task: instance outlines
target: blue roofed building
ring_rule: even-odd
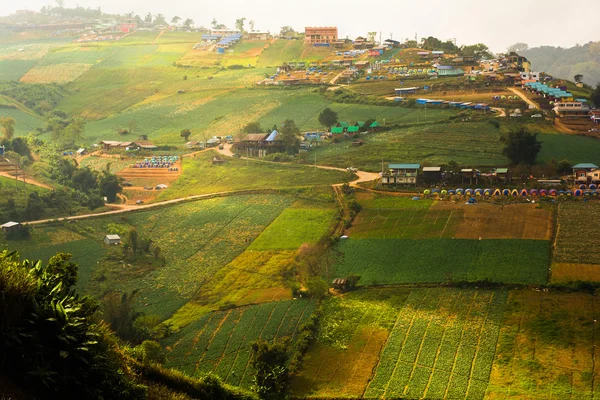
[[[416,185],[419,173],[421,167],[420,164],[391,163],[386,170],[382,172],[381,184],[385,185]]]

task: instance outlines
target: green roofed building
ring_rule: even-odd
[[[364,128],[365,126],[365,122],[363,121],[359,121],[357,122],[356,122],[355,126],[358,126],[360,128]]]
[[[334,127],[331,129],[331,133],[334,134],[343,134],[344,132],[344,128],[342,127]]]
[[[360,128],[359,127],[359,126],[354,125],[356,126],[352,126],[348,127],[347,132],[350,133],[358,133]]]
[[[345,129],[347,129],[349,127],[349,123],[345,121],[341,121],[335,126],[337,127],[341,127]]]
[[[372,128],[376,128],[382,126],[376,121],[375,121],[368,127]]]
[[[382,173],[381,183],[384,185],[388,185],[392,184],[394,185],[399,184],[404,185],[408,184],[412,185],[416,185],[419,171],[421,167],[420,164],[389,164],[387,170]]]

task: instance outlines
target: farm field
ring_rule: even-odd
[[[298,201],[281,213],[266,230],[262,232],[249,248],[249,250],[275,250],[296,249],[305,243],[313,244],[319,241],[326,233],[336,213],[335,207],[325,207],[320,203],[310,203],[306,201]]]
[[[600,282],[600,264],[587,264],[565,263],[552,263],[551,268],[551,283],[564,283],[581,281],[590,282]]]
[[[0,60],[0,81],[18,81],[29,70],[36,64],[35,60]]]
[[[313,312],[315,306],[314,302],[307,300],[286,300],[288,301],[272,302],[224,311],[220,311],[209,313],[162,342],[169,349],[167,367],[176,367],[191,376],[199,377],[210,372],[220,377],[227,383],[247,388],[251,386],[254,373],[249,361],[251,353],[250,344],[259,339],[270,341],[286,338],[293,339],[299,328]]]
[[[557,235],[554,253],[554,261],[561,263],[584,264],[600,264],[600,254],[595,250],[600,234],[600,228],[597,224],[589,222],[595,220],[595,217],[600,210],[600,204],[596,202],[567,201],[569,202],[561,202],[558,208],[557,229]]]
[[[483,399],[495,353],[496,341],[506,301],[506,292],[502,290],[495,291],[446,288],[415,289],[405,288],[378,289],[360,290],[327,300],[316,344],[310,348],[301,371],[292,381],[293,394],[298,397],[317,398],[446,398],[464,398]]]
[[[63,84],[75,81],[91,68],[93,64],[77,63],[62,63],[44,66],[36,66],[31,69],[20,78],[20,81],[26,83],[54,83]]]
[[[597,296],[586,293],[567,293],[523,290],[509,292],[503,325],[499,334],[498,345],[486,397],[490,399],[591,399],[597,397],[600,386],[597,378],[600,373],[600,367],[596,361],[600,353],[598,314],[599,306]]]
[[[555,134],[542,134],[537,137],[542,143],[542,148],[536,162],[548,162],[553,159],[558,160],[568,159],[573,165],[584,162],[600,164],[600,142],[595,138],[575,135]]]
[[[45,126],[45,122],[39,117],[32,113],[29,113],[17,108],[8,108],[0,107],[0,118],[5,117],[10,117],[15,119],[15,136],[26,136],[30,132]]]
[[[549,242],[540,240],[496,239],[490,240],[442,239],[355,239],[349,238],[340,242],[339,249],[343,256],[336,266],[336,276],[343,277],[352,274],[361,276],[360,284],[368,285],[426,283],[439,283],[457,281],[471,281],[488,280],[501,283],[544,284],[548,281],[549,257]]]
[[[196,194],[211,193],[240,190],[255,190],[277,188],[319,186],[330,185],[334,183],[340,183],[351,179],[351,175],[346,172],[311,168],[307,166],[270,163],[237,159],[227,159],[226,165],[212,165],[210,160],[217,153],[211,152],[201,153],[196,157],[183,159],[183,172],[178,180],[173,183],[168,190],[158,196],[156,200],[166,200]]]
[[[262,67],[276,67],[281,65],[285,62],[299,60],[304,48],[304,43],[300,40],[289,40],[277,39],[267,49],[262,52],[258,61],[258,65]]]

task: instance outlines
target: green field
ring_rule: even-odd
[[[411,289],[407,288],[357,290],[342,297],[331,298],[326,301],[317,340],[307,354],[302,371],[291,381],[294,396],[313,398],[374,398],[483,399],[490,375],[507,295],[506,291],[469,290],[449,288]]]
[[[317,169],[307,166],[270,163],[237,159],[227,159],[226,165],[213,165],[210,161],[214,155],[213,153],[202,153],[195,158],[183,158],[183,172],[179,179],[172,184],[169,189],[158,196],[157,200],[165,200],[197,194],[242,190],[255,190],[277,188],[300,187],[329,185],[346,181],[351,177],[348,173],[340,171]]]
[[[539,162],[547,162],[553,159],[560,161],[561,160],[567,159],[574,165],[578,163],[591,163],[600,164],[600,141],[595,138],[574,135],[554,134],[543,134],[538,136],[538,139],[542,141],[542,148],[537,160]]]
[[[0,60],[0,81],[5,80],[10,80],[17,81],[30,69],[36,64],[36,60]]]
[[[349,239],[342,240],[339,246],[344,258],[336,265],[336,276],[342,277],[353,274],[361,276],[360,284],[369,285],[423,283],[437,283],[457,281],[472,281],[487,280],[504,283],[542,284],[547,282],[549,263],[549,242],[540,240],[520,240],[512,239],[490,240],[444,239]]]
[[[598,224],[590,223],[595,217],[600,210],[600,205],[596,202],[586,202],[573,201],[569,202],[564,202],[559,205],[557,223],[558,229],[553,261],[565,263],[594,264],[600,264],[600,254],[595,250],[600,231]]]
[[[281,39],[276,41],[263,51],[260,57],[257,65],[263,67],[276,67],[281,65],[285,62],[299,60],[304,48],[304,43],[300,40],[283,40]]]
[[[4,108],[0,107],[0,117],[10,117],[15,119],[15,136],[24,136],[33,131],[39,128],[45,127],[45,123],[41,117],[37,117],[35,114],[22,111],[21,109],[15,108]]]
[[[289,301],[273,302],[225,311],[214,312],[206,315],[165,340],[164,344],[170,349],[166,366],[178,368],[191,376],[202,376],[210,372],[221,377],[225,382],[247,388],[251,386],[254,372],[250,362],[250,343],[259,339],[269,341],[286,338],[293,338],[302,324],[311,314],[315,306],[314,302],[306,300],[287,300]]]
[[[300,203],[292,207],[288,208],[277,217],[274,221],[252,244],[248,250],[275,250],[296,249],[305,243],[313,244],[319,241],[325,234],[335,214],[335,208],[326,208],[321,204]]]

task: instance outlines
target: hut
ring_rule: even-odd
[[[10,221],[6,223],[2,225],[1,224],[2,231],[7,232],[17,232],[21,230],[22,229],[22,225],[20,223],[12,221]]]
[[[108,245],[117,245],[121,244],[121,239],[119,235],[113,234],[108,234],[110,235],[106,235],[104,239],[104,243]]]
[[[440,182],[442,179],[442,168],[438,166],[438,167],[433,166],[435,167],[423,167],[422,170],[423,176],[423,180],[427,183]]]
[[[332,282],[332,287],[337,290],[345,291],[349,289],[349,284],[348,279],[344,278],[335,278]]]

